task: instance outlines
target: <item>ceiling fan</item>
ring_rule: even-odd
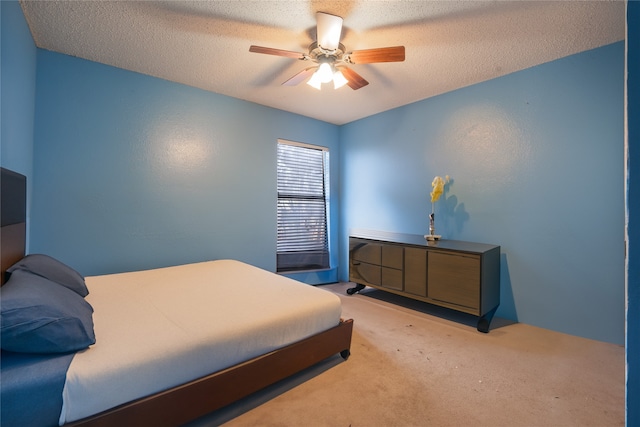
[[[294,86],[311,77],[307,83],[317,89],[321,88],[322,83],[333,82],[336,89],[346,84],[354,90],[361,88],[370,83],[352,69],[347,67],[348,64],[361,64],[387,62],[400,62],[405,60],[405,46],[399,46],[359,50],[348,52],[340,41],[343,20],[341,17],[317,11],[316,15],[317,25],[317,40],[310,45],[308,53],[303,53],[253,45],[249,47],[250,52],[281,56],[306,61],[311,61],[319,64],[304,69],[286,81],[282,84],[288,86]]]

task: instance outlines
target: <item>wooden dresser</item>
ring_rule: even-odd
[[[483,332],[488,332],[491,320],[500,302],[500,246],[478,243],[449,240],[428,241],[421,235],[416,235],[366,231],[352,232],[349,238],[349,280],[357,285],[346,292],[351,295],[368,286],[432,304],[478,316],[477,330]]]

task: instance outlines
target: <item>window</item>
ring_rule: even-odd
[[[277,189],[278,193],[277,210],[277,271],[282,272],[329,268],[328,234],[327,230],[328,180],[328,169],[329,152],[327,148],[286,141],[278,140],[277,163]]]

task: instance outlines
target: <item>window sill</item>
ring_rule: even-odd
[[[326,268],[308,269],[293,270],[289,270],[277,271],[276,274],[285,275],[291,274],[306,273],[324,272],[333,270],[333,268],[329,267]]]

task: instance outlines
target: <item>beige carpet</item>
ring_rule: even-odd
[[[344,362],[338,355],[297,376],[191,424],[195,427],[216,425],[235,426],[519,426],[624,426],[625,372],[623,347],[568,335],[496,318],[488,335],[476,331],[474,318],[368,288],[361,293],[350,297],[345,292],[351,284],[341,283],[322,287],[340,295],[343,302],[343,318],[354,318],[354,332],[350,358]]]

